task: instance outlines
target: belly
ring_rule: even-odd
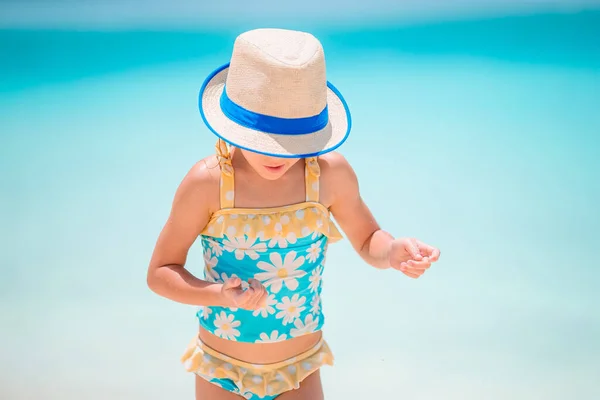
[[[199,333],[199,337],[202,342],[213,349],[232,358],[249,363],[258,364],[267,364],[279,362],[293,357],[310,349],[316,345],[323,335],[321,331],[315,332],[283,341],[274,343],[260,343],[238,342],[220,338],[200,327]]]

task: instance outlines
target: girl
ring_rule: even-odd
[[[273,29],[260,29],[244,33],[236,39],[230,63],[216,70],[207,78],[200,91],[200,112],[205,123],[218,137],[216,153],[193,166],[177,190],[170,215],[158,239],[148,270],[148,285],[156,293],[177,302],[199,306],[199,332],[183,356],[184,368],[196,374],[196,400],[271,399],[324,399],[318,370],[322,365],[333,365],[333,356],[322,335],[324,316],[320,298],[322,286],[321,280],[328,244],[343,238],[330,216],[331,212],[355,249],[368,264],[381,269],[394,268],[413,278],[418,278],[440,256],[438,250],[415,239],[396,239],[381,229],[360,197],[356,176],[346,160],[333,151],[344,142],[350,132],[350,113],[341,95],[326,79],[323,48],[314,36],[302,32]],[[205,263],[204,279],[198,279],[185,269],[188,250],[200,235]]]

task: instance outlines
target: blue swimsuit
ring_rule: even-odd
[[[221,170],[221,209],[213,215],[201,235],[205,263],[204,280],[220,283],[236,275],[246,284],[252,278],[259,280],[269,293],[265,307],[254,311],[234,308],[210,306],[201,308],[197,314],[202,327],[213,334],[224,339],[243,342],[264,343],[283,341],[321,330],[325,320],[321,302],[322,274],[328,244],[343,238],[330,218],[329,210],[319,202],[319,166],[316,158],[305,159],[306,202],[282,207],[252,209],[234,208],[234,174],[229,153],[224,142],[218,141],[217,147]],[[333,357],[326,343],[322,341],[313,349],[290,360],[268,365],[249,365],[217,352],[195,339],[182,359],[187,369],[226,389],[252,399],[272,399],[282,392],[299,387],[300,381],[325,364],[333,364]]]

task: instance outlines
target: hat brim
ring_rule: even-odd
[[[337,149],[347,138],[351,129],[351,117],[347,104],[337,89],[328,82],[327,97],[328,112],[329,116],[327,125],[321,130],[306,134],[279,134],[262,132],[242,126],[228,118],[220,108],[220,99],[225,86],[228,70],[228,63],[209,75],[202,86],[199,95],[199,109],[203,120],[209,129],[217,136],[231,145],[242,149],[265,155],[286,158],[301,158],[321,155]]]

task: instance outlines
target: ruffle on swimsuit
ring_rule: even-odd
[[[308,376],[324,365],[333,365],[333,355],[326,342],[322,339],[312,348],[307,351],[292,358],[280,362],[269,364],[251,364],[224,355],[207,346],[198,339],[194,339],[181,359],[187,371],[194,372],[210,382],[248,398],[267,398],[291,390],[299,388],[301,382]]]
[[[239,232],[251,238],[257,238],[263,241],[268,240],[276,242],[283,239],[293,242],[299,238],[314,235],[322,234],[328,237],[330,244],[343,238],[336,226],[329,218],[329,211],[320,203],[309,204],[303,203],[284,207],[261,209],[259,219],[253,213],[257,209],[222,209],[214,214],[203,231],[201,235],[219,238],[227,237],[236,237]]]

